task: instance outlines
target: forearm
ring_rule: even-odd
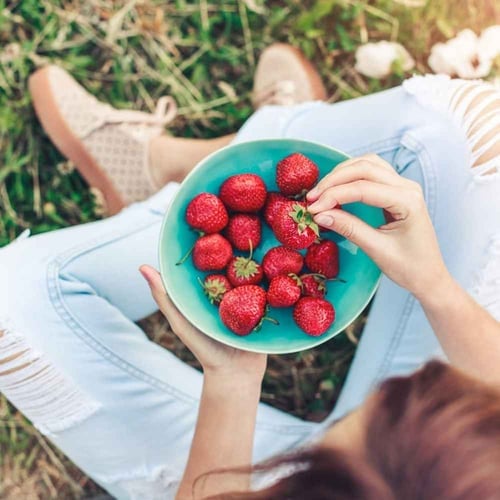
[[[470,297],[451,276],[447,276],[434,289],[421,294],[418,298],[447,356],[452,364],[473,376],[500,387],[500,323]]]
[[[250,381],[226,380],[215,377],[205,376],[197,423],[187,465],[177,496],[178,500],[192,499],[194,481],[201,475],[217,469],[228,469],[251,465],[256,415],[260,393],[260,381]],[[246,491],[249,487],[249,476],[245,474],[218,474],[203,480],[203,495],[207,496],[230,491]]]

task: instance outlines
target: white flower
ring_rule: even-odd
[[[500,25],[494,25],[487,28],[482,32],[478,42],[478,53],[482,58],[494,60],[500,53]]]
[[[375,43],[369,43],[359,46],[355,53],[356,62],[355,69],[360,73],[366,76],[374,78],[383,78],[387,76],[391,73],[393,64],[397,61],[399,61],[403,70],[408,71],[414,67],[415,62],[409,53],[401,44],[393,42],[382,41]]]
[[[74,163],[69,160],[66,161],[62,162],[61,162],[56,165],[56,168],[61,175],[67,175],[71,174],[75,170],[75,166]]]
[[[483,31],[480,38],[472,31],[468,29],[459,32],[456,37],[449,40],[445,43],[438,43],[432,47],[430,56],[428,60],[428,64],[435,73],[443,73],[452,76],[457,76],[461,78],[469,79],[485,77],[490,73],[493,61],[500,52],[500,26],[491,26]]]

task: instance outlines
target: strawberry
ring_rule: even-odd
[[[335,319],[335,310],[331,303],[324,299],[311,297],[302,297],[296,304],[293,311],[293,317],[297,325],[307,334],[313,336],[317,336],[321,335],[327,331]]]
[[[193,249],[193,263],[196,268],[202,271],[213,271],[225,269],[232,257],[232,247],[228,240],[219,234],[210,234],[212,235],[201,236],[196,242]]]
[[[303,249],[309,247],[319,236],[319,230],[318,226],[313,220],[313,216],[308,212],[304,203],[295,201],[291,201],[282,204],[277,211],[273,226],[274,233],[279,242],[288,247],[295,249]]]
[[[287,202],[290,200],[278,192],[268,192],[267,198],[263,213],[265,221],[272,227],[275,216],[277,211],[283,202]]]
[[[316,164],[305,156],[299,153],[294,153],[279,161],[276,168],[276,182],[280,191],[285,195],[290,196],[303,195],[315,185],[319,177],[319,170]]]
[[[198,280],[203,288],[205,293],[212,304],[219,305],[225,293],[233,288],[227,277],[223,275],[219,274],[213,274],[205,277],[203,282],[199,277]]]
[[[247,285],[235,288],[225,294],[219,308],[219,314],[222,321],[225,326],[238,335],[246,335],[259,326],[265,314],[266,308],[266,293],[264,289],[255,285]]]
[[[237,212],[252,213],[258,212],[263,206],[266,200],[267,192],[264,182],[258,175],[252,174],[239,174],[230,177],[224,181],[220,188],[219,194],[226,207]]]
[[[318,273],[323,275],[329,279],[336,277],[339,271],[339,250],[337,244],[330,240],[326,239],[317,243],[313,243],[307,250],[305,257],[305,263],[310,270],[314,273]]]
[[[267,294],[268,303],[273,307],[279,308],[290,307],[298,301],[301,295],[301,289],[297,279],[294,279],[292,276],[280,275],[273,278],[270,283]]]
[[[252,259],[250,254],[250,257],[234,257],[229,263],[227,271],[227,277],[233,286],[254,285],[258,284],[262,281],[263,275],[263,271],[262,266]]]
[[[270,249],[265,255],[262,261],[262,266],[265,274],[268,280],[272,280],[275,276],[282,275],[287,275],[291,273],[295,274],[299,274],[303,266],[303,257],[299,252],[282,246],[278,246]]]
[[[207,234],[217,233],[223,229],[228,224],[228,213],[222,201],[214,194],[204,192],[199,194],[191,200],[186,209],[186,220],[189,225],[195,229]]]
[[[320,274],[304,274],[299,277],[301,283],[302,291],[302,296],[308,296],[318,298],[324,298],[326,291],[326,281],[325,277]]]
[[[257,215],[249,214],[236,214],[230,217],[228,225],[225,232],[227,238],[235,248],[241,251],[250,251],[251,248],[257,248],[261,240],[261,223],[260,219]]]

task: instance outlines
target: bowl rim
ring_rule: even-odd
[[[170,299],[177,309],[183,314],[180,310],[179,305],[171,294],[170,287],[167,281],[164,277],[166,274],[162,259],[164,252],[163,236],[166,224],[175,201],[180,194],[183,184],[199,170],[203,165],[214,157],[222,153],[228,149],[235,149],[253,144],[280,143],[285,144],[290,143],[299,144],[305,144],[329,150],[335,153],[339,153],[350,160],[351,156],[340,150],[318,142],[291,138],[277,138],[273,139],[260,139],[249,141],[239,142],[235,144],[230,144],[211,153],[198,162],[195,166],[179,185],[179,187],[171,199],[163,218],[159,233],[158,254],[159,271],[164,288]],[[378,288],[383,275],[379,269],[379,275],[366,299],[358,309],[352,320],[346,324],[342,330],[329,337],[318,336],[308,347],[304,348],[279,349],[271,348],[261,348],[252,346],[244,347],[231,340],[221,340],[209,332],[205,332],[197,323],[195,317],[194,320],[186,318],[189,322],[201,332],[213,340],[234,348],[251,352],[266,354],[288,354],[305,351],[316,347],[332,339],[338,335],[357,319],[361,313],[372,299]]]

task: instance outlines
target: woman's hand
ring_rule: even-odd
[[[243,382],[260,383],[265,371],[267,359],[266,355],[241,350],[224,345],[206,336],[187,321],[178,310],[167,295],[159,273],[150,266],[141,266],[140,271],[150,286],[153,297],[162,312],[166,317],[173,331],[195,356],[202,365],[204,373],[212,378],[219,377],[234,377],[233,381],[240,386]]]
[[[397,174],[389,164],[376,155],[368,155],[352,159],[341,164],[321,180],[315,188],[308,193],[307,198],[309,205],[308,209],[314,216],[315,221],[321,226],[336,232],[360,247],[372,258],[387,276],[419,298],[423,296],[444,280],[449,282],[450,278],[442,258],[437,240],[425,203],[420,185]],[[346,211],[335,208],[338,204],[346,204],[352,202],[360,202],[384,209],[387,223],[378,228],[372,227]]]

